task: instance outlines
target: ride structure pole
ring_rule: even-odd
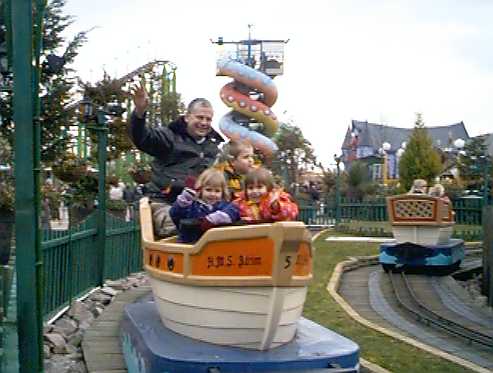
[[[39,184],[36,180],[39,175],[39,141],[38,126],[34,123],[37,110],[37,98],[34,94],[39,90],[34,86],[38,81],[35,68],[39,63],[33,59],[33,45],[38,53],[38,44],[33,44],[33,5],[32,0],[17,0],[11,2],[12,20],[13,71],[14,75],[13,106],[15,129],[15,159],[16,193],[15,210],[17,294],[17,314],[18,328],[20,373],[43,372],[43,349],[40,295],[41,288],[40,279],[41,267],[38,206],[39,202]],[[40,32],[42,25],[38,22],[36,30]]]

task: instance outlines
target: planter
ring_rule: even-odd
[[[15,215],[13,211],[0,210],[0,264],[3,265],[9,264],[8,263],[10,256],[12,240],[12,236],[14,228],[15,219]]]

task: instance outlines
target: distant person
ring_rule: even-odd
[[[449,197],[445,195],[445,189],[442,184],[437,183],[432,187],[431,187],[429,191],[429,195],[432,196],[441,198],[444,202],[450,203],[450,201]]]
[[[299,210],[297,205],[289,194],[279,189],[274,189],[274,180],[271,172],[262,167],[260,167],[251,171],[246,175],[244,183],[244,189],[240,196],[233,202],[239,207],[241,219],[247,222],[264,221],[283,221],[294,220],[297,218]]]
[[[176,233],[175,227],[169,216],[169,210],[176,198],[182,191],[185,185],[185,179],[191,176],[196,177],[202,172],[213,164],[219,151],[218,145],[223,141],[222,137],[212,129],[213,108],[210,102],[203,98],[197,98],[191,101],[184,115],[168,125],[154,126],[146,125],[146,114],[149,103],[149,97],[144,87],[138,86],[133,89],[133,99],[135,108],[130,117],[129,134],[133,142],[138,149],[153,156],[151,181],[146,185],[146,195],[151,196],[152,204],[153,222],[155,234],[161,237],[166,237]]]
[[[427,192],[427,181],[423,179],[415,179],[414,181],[408,194],[426,194]]]
[[[229,197],[229,193],[223,173],[217,169],[211,168],[204,171],[198,178],[195,185],[195,191],[186,187],[177,198],[170,211],[170,215],[178,230],[178,242],[189,243],[196,241],[200,236],[201,232],[197,230],[192,231],[188,229],[182,224],[184,219],[201,219],[201,229],[205,230],[214,226],[230,224],[240,219],[238,207],[228,201]]]

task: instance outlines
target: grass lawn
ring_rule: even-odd
[[[344,260],[349,256],[374,255],[378,253],[378,244],[362,242],[358,243],[346,242],[337,243],[324,241],[325,236],[337,234],[333,232],[325,232],[320,235],[314,244],[315,248],[314,267],[314,279],[308,290],[308,294],[304,309],[304,316],[347,337],[358,343],[361,349],[361,357],[394,372],[425,372],[429,373],[440,372],[469,372],[466,368],[452,363],[404,343],[365,327],[354,320],[332,299],[326,288],[336,264]]]

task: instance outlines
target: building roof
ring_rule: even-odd
[[[395,151],[401,147],[402,142],[407,141],[414,128],[402,128],[354,120],[352,120],[352,123],[346,134],[342,148],[346,149],[351,147],[351,133],[356,130],[358,134],[358,146],[367,146],[377,150],[382,147],[383,142],[389,142],[391,146],[391,151]],[[445,126],[425,127],[433,141],[433,145],[441,149],[449,147],[458,138],[465,140],[470,139],[463,122]]]

